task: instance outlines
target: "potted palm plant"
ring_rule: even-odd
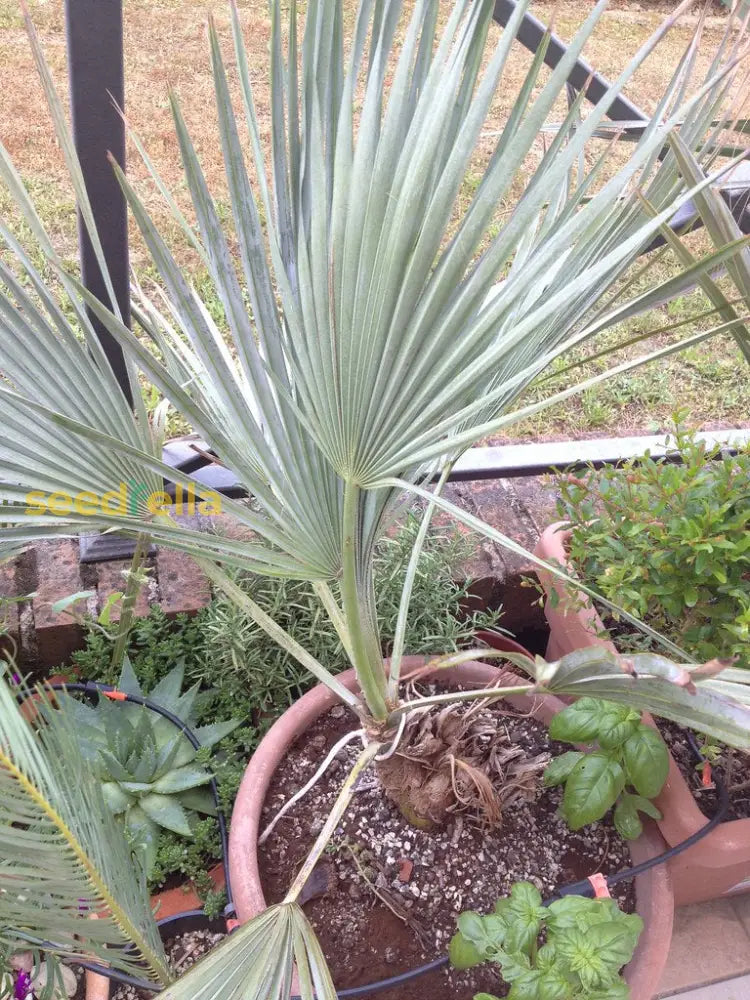
[[[582,157],[614,100],[687,6],[683,4],[646,43],[582,121],[580,94],[529,173],[542,128],[607,3],[597,4],[546,81],[541,78],[543,51],[534,59],[476,193],[456,222],[458,196],[528,3],[521,2],[484,63],[493,4],[458,0],[438,30],[438,0],[420,0],[404,18],[399,0],[361,1],[346,48],[341,0],[309,3],[301,36],[292,4],[285,49],[281,2],[272,2],[270,165],[258,127],[239,13],[232,8],[232,28],[244,119],[235,116],[218,34],[209,28],[217,107],[237,249],[236,262],[174,94],[170,100],[197,228],[183,216],[147,157],[155,182],[214,283],[226,323],[219,329],[151,219],[145,203],[116,165],[117,174],[160,277],[159,297],[137,288],[134,333],[122,322],[110,286],[108,303],[96,300],[62,262],[7,154],[0,149],[0,173],[57,283],[53,289],[7,226],[0,231],[21,273],[0,260],[0,359],[2,539],[13,543],[111,528],[191,553],[212,580],[356,716],[367,742],[286,899],[260,913],[163,994],[167,999],[287,996],[295,965],[302,998],[334,996],[325,960],[298,902],[300,892],[353,794],[357,779],[379,753],[409,750],[414,709],[401,684],[411,589],[419,554],[436,508],[517,552],[518,544],[441,496],[453,463],[472,442],[638,363],[659,358],[726,329],[747,345],[742,317],[719,315],[717,325],[586,380],[568,381],[541,402],[519,407],[518,400],[566,351],[681,291],[740,252],[743,241],[718,239],[714,250],[636,296],[628,293],[627,271],[680,207],[709,187],[717,175],[704,174],[722,150],[715,137],[734,120],[732,81],[740,74],[744,50],[729,31],[705,75],[696,75],[697,36],[690,42],[651,124],[640,131],[624,163],[609,144],[592,165]],[[733,694],[743,689],[650,654],[632,664],[597,649],[549,663],[514,657],[530,681],[492,679],[491,695],[600,695],[703,727],[733,745],[748,745],[748,710]],[[159,421],[148,418],[138,378],[151,382],[174,404],[247,488],[252,502],[221,501],[250,537],[229,538],[180,525],[170,515],[163,479],[195,492],[210,514],[215,495],[161,461]],[[291,638],[230,578],[230,566],[309,581],[347,650],[355,674],[342,680]],[[372,574],[374,547],[409,497],[427,503],[406,579],[389,664],[385,667]],[[108,272],[62,111],[31,25],[31,42],[73,181],[82,218],[106,279]],[[94,332],[92,315],[123,345],[135,400],[131,412]],[[488,695],[468,669],[469,689],[433,696],[440,705]],[[652,949],[638,998],[653,993],[664,957]],[[498,221],[498,208],[523,170],[527,181],[511,212]],[[460,668],[479,654],[471,649],[432,666]],[[246,128],[256,181],[254,193],[240,135]],[[232,859],[240,883],[252,843]]]

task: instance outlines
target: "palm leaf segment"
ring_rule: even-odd
[[[335,1000],[336,994],[322,950],[301,908],[295,902],[285,902],[271,907],[239,929],[194,966],[189,972],[160,995],[163,1000],[277,1000],[287,1000],[292,993],[293,972],[298,976],[300,1000]]]
[[[713,139],[731,116],[731,82],[743,50],[729,30],[704,78],[694,83],[698,36],[690,43],[656,112],[625,165],[604,182],[609,150],[581,173],[579,159],[615,97],[659,42],[674,18],[653,36],[582,122],[579,100],[560,127],[511,214],[493,236],[496,210],[534,145],[571,69],[606,5],[600,2],[576,35],[559,66],[541,86],[542,53],[532,64],[477,192],[456,224],[456,201],[527,4],[523,0],[481,72],[493,4],[459,0],[438,38],[438,0],[417,1],[397,56],[394,42],[402,14],[400,0],[361,0],[346,57],[340,0],[312,0],[300,40],[293,8],[285,58],[278,2],[272,5],[272,159],[265,164],[237,11],[232,20],[246,123],[235,118],[217,35],[210,31],[216,98],[241,274],[237,270],[176,99],[172,109],[199,232],[185,220],[145,156],[160,189],[210,272],[225,313],[226,329],[219,329],[181,271],[138,195],[123,176],[121,182],[163,282],[161,306],[141,292],[135,314],[163,360],[65,272],[9,160],[0,154],[0,169],[42,251],[61,279],[65,313],[28,256],[4,227],[0,233],[22,268],[22,282],[3,264],[0,304],[0,348],[7,381],[0,386],[2,498],[16,504],[1,513],[10,541],[107,526],[133,532],[147,525],[159,542],[262,572],[311,579],[332,579],[342,566],[344,483],[358,487],[358,560],[365,567],[399,490],[382,482],[388,476],[414,481],[485,434],[525,413],[512,409],[516,399],[564,351],[684,289],[738,250],[723,248],[670,282],[626,301],[603,298],[688,194],[673,153],[664,154],[666,140],[675,127],[701,169],[712,165],[717,147]],[[123,514],[55,517],[26,511],[28,490],[105,493],[133,480],[159,490],[161,476],[186,485],[190,480],[163,465],[141,406],[132,420],[86,317],[87,306],[102,320],[140,369],[200,431],[254,496],[253,509],[226,500],[223,507],[257,535],[253,544],[189,530],[149,514],[143,503]],[[32,31],[35,50],[56,123],[64,119]],[[239,135],[248,130],[259,196],[253,195]],[[79,176],[70,140],[59,126],[74,178]],[[75,186],[80,205],[88,205],[82,181]],[[355,93],[364,99],[355,127]]]
[[[165,984],[169,979],[166,961],[150,906],[145,881],[120,828],[106,808],[98,785],[78,749],[75,730],[68,717],[46,705],[44,723],[37,732],[23,715],[16,696],[22,689],[11,688],[3,671],[0,680],[0,941],[22,947],[44,943],[44,949],[59,955],[93,957],[133,975],[147,976]]]

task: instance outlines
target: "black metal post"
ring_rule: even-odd
[[[74,140],[118,305],[125,324],[130,324],[128,241],[126,203],[107,158],[110,151],[124,170],[125,166],[125,126],[115,105],[124,108],[124,78],[122,0],[65,0],[65,8],[71,105]],[[104,302],[110,302],[90,240],[79,215],[79,236],[82,279],[87,289]],[[98,320],[91,316],[93,324],[125,397],[132,403],[132,396],[122,349]]]
[[[109,152],[125,170],[125,125],[117,109],[124,109],[124,72],[122,0],[65,0],[65,9],[71,109],[74,141],[117,303],[124,322],[130,326],[129,265],[126,202],[108,159]],[[83,535],[80,540],[80,562],[132,558],[134,542],[118,535]],[[105,303],[110,304],[107,290],[87,232],[79,214],[78,224],[82,280],[88,290]],[[92,323],[126,400],[132,405],[132,392],[122,349],[102,324],[89,312]]]

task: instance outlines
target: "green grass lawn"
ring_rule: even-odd
[[[213,13],[229,51],[228,0],[125,0],[127,114],[184,211],[190,215],[166,94],[170,85],[178,92],[211,188],[221,202],[226,187],[213,113],[213,87],[209,68],[206,16]],[[687,406],[697,427],[745,426],[750,410],[750,385],[747,368],[731,338],[717,339],[612,381],[531,420],[508,428],[504,439],[562,438],[650,432],[666,427],[675,408]],[[0,0],[0,136],[29,184],[39,211],[66,259],[76,260],[76,215],[60,152],[54,141],[24,33],[17,0]],[[621,2],[604,15],[598,34],[584,55],[601,72],[613,76],[659,22],[667,7],[643,8]],[[262,130],[266,137],[270,21],[265,0],[239,0]],[[640,71],[627,94],[646,110],[652,109],[694,27],[691,18],[673,32],[660,54]],[[221,311],[206,277],[164,211],[142,165],[131,150],[130,171],[159,223],[166,226],[173,248],[218,319]],[[28,0],[49,61],[61,91],[66,85],[64,24],[59,0]],[[491,133],[501,128],[509,110],[509,98],[529,65],[529,55],[519,46],[505,84],[500,88],[475,165],[462,194],[468,201],[494,144]],[[608,340],[585,348],[588,354],[626,338],[698,314],[709,307],[702,293],[692,293],[661,308],[649,318],[608,334]],[[590,4],[577,0],[559,7],[556,23],[558,33],[568,39],[590,9]],[[148,285],[154,275],[137,234],[132,230],[131,259],[137,278]],[[707,20],[701,51],[704,64],[726,21],[718,7]],[[12,217],[7,193],[0,189],[0,215]],[[533,12],[548,21],[553,7],[540,3]],[[674,265],[668,256],[656,266],[665,277]],[[583,369],[593,374],[604,364],[594,360]],[[708,321],[700,320],[678,332],[682,336]],[[694,248],[706,247],[700,236],[691,238]],[[620,360],[643,348],[635,347],[616,357]],[[187,429],[175,418],[172,431]],[[548,392],[565,384],[551,382]],[[353,0],[347,0],[349,16],[354,8]],[[667,343],[663,335],[652,346]],[[528,401],[541,397],[541,388]],[[500,205],[499,216],[510,206]]]

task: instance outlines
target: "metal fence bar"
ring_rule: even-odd
[[[578,59],[568,78],[568,83],[578,91],[585,89],[587,99],[595,104],[607,91],[611,84],[605,77],[598,73],[584,60]],[[527,13],[524,17],[517,35],[517,40],[533,53],[537,51],[548,28],[532,15]],[[648,116],[624,96],[620,94],[612,103],[607,115],[612,121],[648,121]],[[544,61],[548,67],[555,68],[563,57],[567,49],[565,43],[553,33],[550,38]],[[505,28],[516,8],[516,0],[496,0],[493,17],[501,25]]]
[[[125,166],[125,125],[115,106],[124,107],[124,78],[122,0],[65,0],[65,11],[73,136],[118,305],[125,323],[130,324],[129,269],[127,215],[125,199],[106,156],[111,153],[124,170]],[[105,285],[88,236],[79,214],[79,238],[82,279],[88,290],[105,303],[109,301]],[[125,396],[132,403],[131,391],[122,349],[102,324],[89,312],[97,334]]]
[[[552,472],[622,464],[629,460],[638,459],[647,452],[654,458],[664,457],[672,461],[680,461],[680,456],[670,448],[670,434],[649,435],[471,447],[457,460],[448,481],[472,481],[502,478],[520,478],[538,476]],[[192,476],[202,485],[233,497],[242,497],[248,494],[229,468],[210,462],[211,447],[196,434],[166,443],[165,460],[176,469]],[[750,447],[750,428],[697,432],[695,436],[710,448],[720,445],[725,456]],[[173,494],[174,486],[165,483],[165,490]]]
[[[637,460],[648,451],[653,458],[665,458],[670,461],[680,462],[680,454],[670,449],[668,435],[652,435],[507,445],[471,448],[458,460],[450,477],[450,481],[471,481],[502,478],[521,478],[538,476],[553,472],[621,465],[630,460]],[[706,443],[709,448],[722,445],[722,455],[730,455],[750,446],[750,429],[734,429],[729,430],[697,432],[696,437]]]

